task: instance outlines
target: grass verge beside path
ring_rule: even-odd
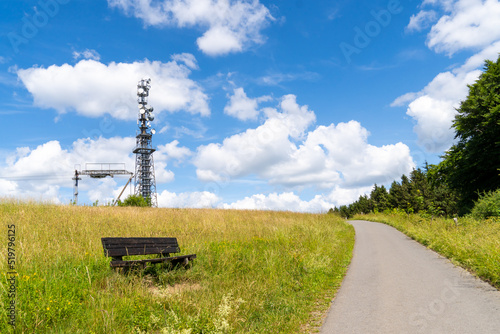
[[[500,290],[500,220],[491,219],[480,221],[469,218],[458,218],[457,224],[451,219],[440,218],[436,219],[424,218],[418,215],[409,215],[397,212],[392,214],[377,214],[359,215],[354,218],[384,223],[394,227],[408,236],[451,260],[455,264],[467,269],[496,287]]]
[[[354,229],[335,215],[322,215],[259,211],[129,208],[61,206],[4,202],[0,204],[0,216],[4,236],[0,245],[1,290],[0,333],[274,333],[302,333],[318,326],[343,278],[350,260],[354,243]],[[144,237],[167,236],[177,237],[183,254],[197,253],[197,258],[191,268],[168,271],[158,265],[125,275],[111,270],[102,249],[101,237],[130,236]],[[10,224],[16,227],[16,257],[17,285],[16,310],[17,314],[15,331],[8,323],[7,306],[10,301],[7,295],[7,228]]]

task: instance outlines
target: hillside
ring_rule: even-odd
[[[15,225],[14,251],[16,260],[14,270],[17,274],[16,303],[16,328],[18,332],[127,333],[289,333],[305,332],[318,325],[344,275],[351,257],[354,240],[354,229],[336,216],[264,211],[128,208],[63,206],[2,202],[0,206],[0,217],[6,230]],[[124,275],[110,269],[108,258],[104,257],[100,238],[108,236],[177,236],[183,254],[194,253],[198,256],[191,268],[170,271],[158,266]],[[7,305],[11,300],[3,293],[0,329],[2,333],[13,329],[8,324]],[[1,245],[1,266],[5,277],[9,244],[4,241]]]

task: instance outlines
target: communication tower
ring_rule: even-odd
[[[139,131],[136,137],[136,147],[132,153],[136,153],[135,173],[135,189],[134,193],[143,197],[144,199],[149,200],[152,207],[157,207],[157,198],[155,177],[153,157],[153,153],[155,150],[152,146],[152,135],[155,134],[155,130],[151,128],[150,122],[154,120],[153,111],[153,107],[147,105],[147,99],[149,94],[151,79],[147,78],[139,81],[137,86],[138,106],[139,107],[138,122]]]

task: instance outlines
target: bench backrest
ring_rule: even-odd
[[[164,254],[175,253],[181,252],[176,238],[114,238],[114,237],[101,238],[105,255],[111,257],[118,257],[132,255]]]

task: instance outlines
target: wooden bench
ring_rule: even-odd
[[[111,268],[119,268],[121,267],[128,268],[135,265],[144,265],[147,263],[154,263],[169,262],[174,265],[179,264],[187,265],[189,261],[196,258],[196,254],[169,257],[171,253],[179,253],[180,249],[176,238],[146,238],[142,237],[136,238],[123,238],[107,237],[101,239],[104,250],[105,256],[112,257]],[[123,256],[142,255],[150,255],[153,254],[158,254],[162,256],[158,258],[136,260],[123,260]]]

